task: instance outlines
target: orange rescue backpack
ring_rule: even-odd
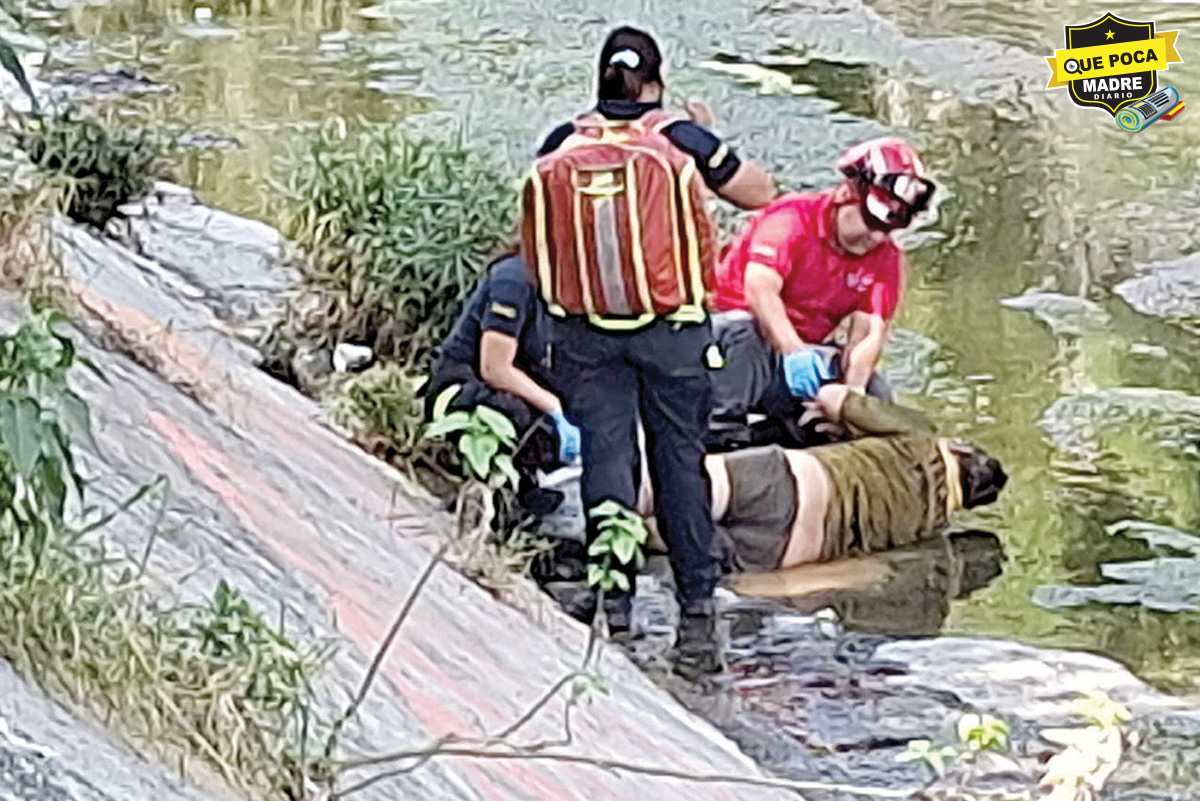
[[[656,110],[633,120],[610,120],[595,112],[574,120],[575,131],[554,151],[536,160],[524,187],[521,250],[553,315],[588,315],[594,324],[611,329],[635,329],[662,315],[685,321],[703,321],[706,292],[713,286],[716,256],[714,226],[705,208],[706,190],[693,158],[673,146],[662,130],[683,117]]]

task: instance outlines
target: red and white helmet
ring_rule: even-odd
[[[837,167],[853,184],[861,200],[863,217],[869,226],[884,231],[907,227],[917,213],[927,208],[936,186],[928,177],[925,166],[916,150],[904,140],[894,137],[883,137],[862,142],[845,151],[838,160]]]

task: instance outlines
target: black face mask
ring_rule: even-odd
[[[932,181],[904,174],[890,174],[878,177],[873,184],[860,178],[858,185],[861,213],[867,226],[878,231],[887,232],[908,227],[917,213],[926,209],[936,188]]]
[[[1008,478],[1000,463],[975,446],[953,443],[949,449],[958,459],[963,502],[963,508],[971,508],[992,503],[997,500],[1000,490],[1006,485]]]

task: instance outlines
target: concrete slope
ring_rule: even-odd
[[[253,369],[250,351],[224,334],[213,293],[196,286],[197,271],[176,271],[112,241],[60,224],[58,237],[78,298],[91,317],[89,354],[105,373],[105,382],[80,372],[76,385],[92,405],[98,449],[80,455],[96,501],[110,505],[161,475],[170,486],[150,564],[164,591],[188,601],[208,594],[223,577],[269,614],[281,614],[296,636],[334,641],[339,645],[320,687],[322,705],[329,711],[344,706],[398,608],[427,562],[448,517],[405,487],[399,475],[326,429],[315,403]],[[585,629],[549,607],[533,616],[498,602],[481,588],[444,566],[436,571],[388,658],[359,719],[347,732],[349,752],[374,753],[417,747],[446,734],[470,736],[501,729],[522,714],[551,684],[578,665]],[[615,651],[606,649],[602,664],[612,687],[574,715],[574,752],[689,772],[759,776],[758,769],[714,728],[684,710]],[[699,785],[556,763],[441,759],[363,792],[360,798],[596,799],[795,798],[795,794],[726,784]],[[155,504],[141,504],[112,524],[108,541],[139,554],[160,512]],[[531,740],[561,733],[557,704],[522,731]],[[226,252],[212,247],[203,256],[215,262],[260,250],[242,243]],[[238,219],[222,214],[223,237]],[[237,270],[223,260],[220,275],[225,280]],[[248,236],[264,235],[260,226],[247,223]]]
[[[0,801],[200,801],[207,796],[187,786],[164,766],[149,761],[112,742],[108,733],[93,725],[82,723],[17,677],[7,663],[0,661]]]

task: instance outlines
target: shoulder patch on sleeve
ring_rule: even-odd
[[[518,310],[514,307],[510,305],[497,302],[492,302],[489,308],[491,312],[501,317],[512,320],[518,318]]]
[[[711,169],[717,169],[725,160],[729,154],[729,147],[726,143],[722,142],[712,156],[708,159],[707,166]]]

